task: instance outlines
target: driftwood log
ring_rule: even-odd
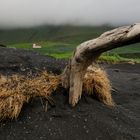
[[[92,63],[94,68],[94,64],[93,64],[103,52],[119,47],[123,47],[123,46],[140,42],[140,23],[137,23],[129,26],[120,27],[110,31],[108,31],[102,34],[102,35],[95,39],[87,41],[79,45],[76,49],[74,53],[72,58],[70,60],[68,65],[65,69],[61,77],[62,77],[62,81],[63,85],[65,88],[69,88],[69,103],[73,106],[75,106],[78,102],[81,97],[82,92],[83,80],[84,77],[87,69]]]

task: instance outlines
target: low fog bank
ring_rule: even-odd
[[[140,17],[139,15],[140,11],[139,4],[140,6],[140,1],[138,0],[120,0],[116,1],[112,0],[104,0],[106,1],[100,0],[54,0],[11,0],[1,0],[0,3],[0,28],[7,28],[28,27],[44,25],[62,25],[95,26],[100,26],[106,24],[115,26],[131,24],[140,21]]]

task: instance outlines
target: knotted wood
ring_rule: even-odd
[[[78,101],[81,97],[82,92],[83,80],[84,76],[89,65],[90,65],[97,60],[99,56],[104,52],[115,48],[122,47],[126,45],[128,45],[140,42],[140,23],[138,23],[128,26],[120,27],[110,31],[108,31],[104,33],[100,36],[98,38],[87,41],[83,43],[78,46],[77,47],[73,55],[73,56],[69,62],[68,66],[65,69],[62,75],[62,82],[64,87],[69,88],[69,103],[73,106],[75,106],[78,102]]]

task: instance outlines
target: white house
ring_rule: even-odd
[[[33,48],[42,48],[42,46],[38,45],[37,45],[34,43],[32,47]]]

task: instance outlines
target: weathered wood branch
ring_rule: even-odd
[[[118,47],[122,47],[126,45],[132,44],[140,42],[140,23],[136,23],[138,24],[135,24],[128,26],[121,27],[104,33],[99,37],[95,39],[87,41],[79,45],[76,49],[73,56],[70,61],[63,74],[62,73],[62,77],[63,85],[67,88],[69,88],[69,103],[73,106],[75,106],[80,98],[82,93],[83,79],[87,69],[89,65],[90,65],[104,52]]]

